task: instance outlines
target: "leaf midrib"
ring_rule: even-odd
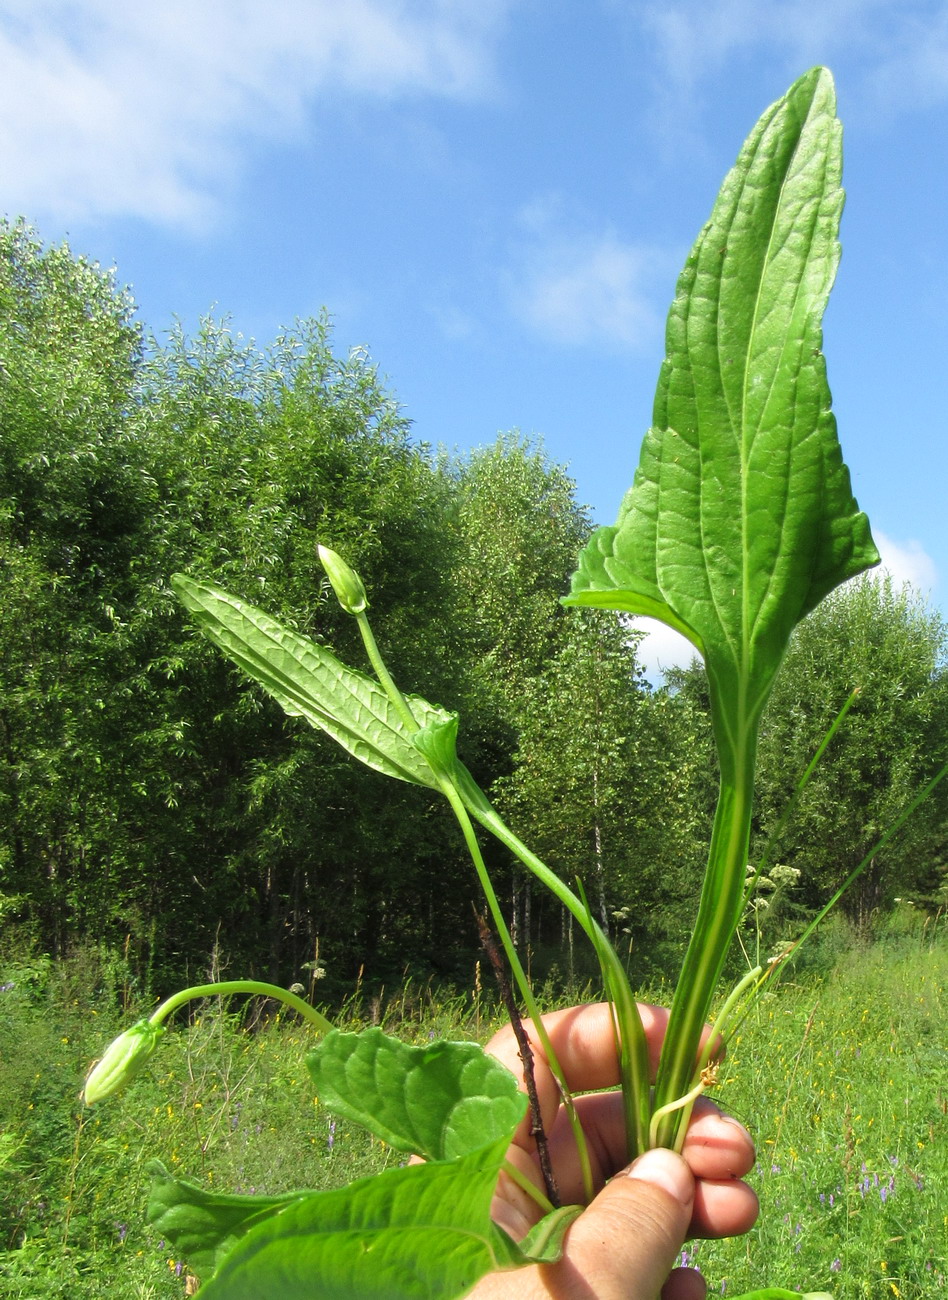
[[[741,395],[740,448],[741,466],[741,545],[742,567],[742,677],[749,661],[751,645],[779,567],[777,557],[767,576],[766,585],[752,623],[750,611],[750,563],[748,537],[749,460],[753,444],[760,432],[760,425],[756,427],[752,436],[748,436],[747,410],[749,393],[750,357],[761,309],[763,287],[771,261],[784,195],[791,178],[816,95],[816,86],[807,111],[803,116],[800,132],[782,179],[757,287],[745,361]],[[825,151],[820,156],[821,175],[819,189],[813,204],[807,242],[807,258],[813,245],[813,230],[818,225],[826,195],[826,180],[829,159]],[[793,309],[786,314],[786,324],[781,338],[780,357],[785,354],[789,334],[806,276],[806,257],[794,289]],[[792,478],[789,473],[783,477],[780,507],[781,533],[786,516]],[[767,393],[761,404],[761,411],[765,412],[773,395],[776,382],[781,373],[780,363],[774,363]],[[776,502],[771,507],[776,514]]]

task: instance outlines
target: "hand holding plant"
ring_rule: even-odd
[[[748,1231],[757,1217],[757,1196],[742,1179],[755,1162],[752,1142],[745,1129],[704,1098],[696,1107],[680,1158],[662,1150],[645,1154],[622,1176],[627,1163],[621,1096],[614,1090],[619,1082],[619,1069],[609,1007],[592,1003],[543,1017],[546,1030],[571,1088],[578,1094],[576,1105],[589,1144],[596,1198],[570,1228],[560,1262],[487,1278],[470,1294],[480,1300],[589,1297],[591,1287],[597,1297],[651,1300],[665,1279],[664,1300],[684,1300],[704,1293],[703,1284],[692,1269],[670,1270],[685,1238],[732,1236]],[[578,1201],[583,1195],[582,1175],[570,1126],[562,1108],[556,1081],[534,1042],[536,1082],[553,1160],[564,1202]],[[492,1218],[518,1240],[533,1228],[539,1216],[536,1203],[502,1172],[492,1210]],[[522,1122],[508,1157],[540,1190],[544,1186],[528,1121]],[[657,1066],[669,1014],[661,1008],[639,1005],[653,1073]],[[519,1076],[522,1072],[515,1035],[506,1027],[489,1042],[486,1050]]]

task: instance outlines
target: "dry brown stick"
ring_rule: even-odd
[[[538,1159],[544,1182],[547,1197],[555,1208],[560,1208],[561,1201],[550,1157],[548,1141],[543,1123],[535,1079],[533,1051],[525,1030],[498,947],[484,917],[475,911],[481,943],[489,959],[502,995],[518,1045],[520,1059],[523,1065],[524,1077],[531,1114],[531,1136],[535,1139]]]

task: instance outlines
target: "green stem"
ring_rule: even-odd
[[[656,1109],[652,1114],[649,1132],[649,1144],[652,1149],[659,1145],[658,1136],[661,1124],[665,1117],[677,1112],[687,1109],[689,1116],[695,1100],[704,1092],[706,1086],[703,1082],[699,1082],[685,1095]],[[684,1135],[684,1126],[682,1126],[674,1149],[680,1153]]]
[[[725,1046],[725,1026],[730,1033],[729,1021],[735,1013],[735,1009],[749,985],[759,980],[763,973],[763,967],[757,966],[743,977],[729,995],[714,1021],[713,1031],[699,1057],[697,1067],[699,1073],[708,1066],[715,1049]],[[751,995],[752,999],[757,991],[756,986]]]
[[[749,739],[726,768],[722,760],[722,778],[708,862],[695,925],[674,996],[657,1076],[654,1105],[658,1110],[688,1093],[697,1065],[700,1039],[731,940],[739,924],[744,891],[753,793],[754,745]],[[658,1129],[659,1144],[674,1148],[681,1128],[683,1111],[667,1114]]]
[[[544,1215],[555,1212],[556,1207],[552,1203],[527,1175],[517,1168],[509,1159],[505,1158],[502,1167],[507,1176],[522,1190],[531,1197],[542,1210]]]
[[[857,686],[852,691],[824,736],[804,772],[797,782],[792,794],[768,840],[754,876],[748,883],[742,908],[742,913],[755,890],[757,883],[766,871],[772,846],[777,844],[782,833],[797,805],[804,789],[807,785],[835,734],[861,692],[861,687]]]
[[[647,1149],[650,1108],[648,1047],[643,1027],[625,969],[608,939],[577,895],[508,828],[465,769],[461,769],[462,780],[457,787],[466,806],[477,820],[507,847],[554,895],[579,923],[593,945],[601,964],[607,997],[614,1004],[619,1033],[619,1057],[629,1159]]]
[[[902,812],[849,875],[829,901],[807,927],[803,934],[786,954],[783,961],[805,942],[840,898],[911,816],[924,800],[929,796],[948,773],[948,764],[945,764]]]
[[[409,731],[414,732],[421,729],[402,693],[392,678],[382,657],[367,617],[363,611],[355,616],[371,665],[380,683],[392,702]]]
[[[591,1202],[594,1192],[588,1148],[572,1099],[570,1090],[551,1043],[527,977],[513,943],[483,858],[470,817],[457,789],[447,777],[438,774],[439,784],[459,823],[491,915],[495,930],[499,937],[515,980],[539,1039],[547,1061],[560,1089],[577,1145],[587,1201]]]
[[[175,994],[159,1005],[149,1018],[149,1022],[156,1025],[161,1023],[181,1006],[193,999],[244,993],[267,997],[279,1000],[291,1007],[322,1033],[327,1033],[333,1028],[332,1024],[318,1011],[296,995],[278,986],[253,980],[236,980],[191,987]]]
[[[506,922],[487,870],[464,800],[454,780],[432,763],[432,770],[459,823],[489,909],[495,930],[500,939],[511,970],[546,1057],[549,1066],[558,1084],[577,1145],[587,1199],[592,1200],[594,1190],[588,1148],[567,1082],[555,1054],[529,983],[511,939]],[[355,615],[371,665],[380,683],[410,732],[415,733],[421,729],[408,704],[385,665],[367,617],[363,611]],[[487,799],[477,790],[485,804]]]

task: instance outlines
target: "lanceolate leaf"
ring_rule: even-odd
[[[769,1287],[734,1298],[737,1300],[834,1300],[829,1292],[809,1293],[792,1292],[782,1288],[773,1288]]]
[[[385,775],[437,789],[437,781],[428,762],[410,740],[411,734],[382,688],[372,679],[343,665],[330,651],[279,623],[261,610],[212,585],[175,574],[171,585],[202,630],[229,658],[273,696],[289,715],[302,717],[331,736],[355,757]],[[406,700],[420,726],[446,723],[451,715],[412,695]]]
[[[482,1275],[511,1261],[499,1247],[489,1213],[494,1187],[508,1142],[504,1138],[454,1162],[424,1164],[389,1170],[337,1190],[311,1194],[257,1226],[242,1238],[201,1290],[202,1300],[261,1300],[262,1296],[290,1300],[385,1300],[447,1300],[465,1294]]]
[[[762,116],[721,189],[712,216],[688,257],[667,324],[667,353],[655,399],[654,425],[645,439],[638,471],[615,526],[598,530],[583,553],[568,603],[614,608],[658,618],[686,634],[705,657],[713,688],[741,679],[761,707],[793,627],[831,588],[879,561],[865,515],[858,510],[838,444],[821,350],[821,320],[840,254],[836,236],[842,205],[840,132],[831,75],[815,68]]]
[[[306,1058],[320,1101],[329,1109],[359,1123],[400,1151],[411,1152],[430,1160],[448,1160],[483,1147],[488,1142],[504,1136],[509,1144],[527,1106],[512,1074],[475,1044],[440,1041],[413,1048],[373,1027],[361,1033],[330,1032]]]

